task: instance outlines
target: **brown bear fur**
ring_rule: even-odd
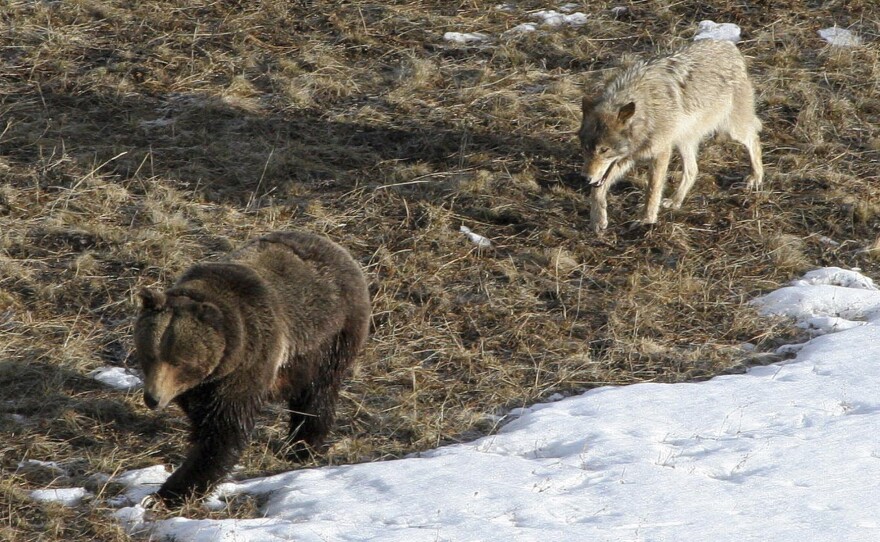
[[[286,401],[290,412],[289,443],[299,459],[311,449],[319,449],[335,417],[335,406],[341,382],[367,337],[370,306],[367,286],[360,268],[344,248],[321,236],[298,232],[277,232],[258,238],[220,262],[195,264],[167,291],[141,290],[142,306],[134,327],[135,353],[145,375],[144,400],[150,408],[162,408],[175,401],[192,421],[192,446],[185,461],[162,486],[157,495],[166,503],[177,503],[191,495],[203,495],[232,469],[247,443],[262,402],[273,397]]]

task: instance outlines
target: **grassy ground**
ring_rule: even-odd
[[[756,317],[744,302],[816,265],[857,266],[880,279],[880,7],[874,2],[763,3],[671,1],[626,3],[627,13],[615,14],[609,1],[582,4],[590,20],[582,28],[501,36],[547,4],[528,0],[505,12],[496,1],[303,2],[210,0],[0,1],[0,493],[0,540],[126,540],[102,501],[119,490],[93,475],[181,461],[188,427],[177,409],[154,415],[143,406],[139,394],[114,391],[87,377],[90,370],[106,365],[128,366],[136,291],[142,286],[166,286],[193,261],[216,256],[265,231],[295,227],[324,233],[348,247],[368,272],[374,303],[372,339],[344,393],[330,452],[318,465],[381,460],[487,434],[507,409],[605,384],[702,379],[768,359],[739,348],[744,341],[770,352],[784,332]],[[660,225],[648,233],[629,231],[626,223],[640,212],[641,190],[623,184],[609,199],[610,229],[600,237],[589,233],[588,189],[577,175],[580,163],[576,139],[581,95],[596,88],[613,67],[632,55],[668,50],[687,42],[701,19],[739,23],[757,91],[767,172],[766,189],[755,196],[730,187],[749,171],[744,150],[729,141],[705,144],[698,183],[681,212],[662,212]],[[237,476],[250,477],[291,468],[270,450],[285,431],[281,409],[268,409]],[[37,504],[27,497],[31,489],[83,485],[99,496],[74,508]],[[835,23],[856,30],[868,44],[854,49],[831,49],[815,33]],[[492,40],[468,47],[443,41],[444,31],[486,32]],[[259,513],[248,503],[216,513],[189,507],[190,516],[245,517]],[[462,224],[493,240],[494,248],[480,251],[457,230]],[[59,461],[62,470],[18,467],[24,459]]]

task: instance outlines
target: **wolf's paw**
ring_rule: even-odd
[[[677,202],[672,198],[664,198],[661,203],[662,207],[666,209],[670,209],[677,210],[681,208],[683,202]]]
[[[591,221],[591,229],[595,234],[599,234],[608,227],[608,222],[607,217],[602,219],[595,219]]]
[[[650,221],[646,219],[637,219],[629,223],[628,229],[631,231],[647,231],[653,229],[656,225],[656,220]]]
[[[763,177],[752,175],[748,175],[744,180],[745,187],[747,190],[754,191],[760,190],[762,186]]]

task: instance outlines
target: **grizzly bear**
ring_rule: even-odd
[[[289,441],[292,459],[302,459],[319,450],[335,417],[335,407],[341,382],[366,340],[370,315],[370,299],[362,270],[345,249],[324,237],[304,232],[275,232],[256,239],[217,263],[199,263],[185,271],[172,287],[163,292],[144,288],[139,294],[142,304],[134,326],[135,354],[145,375],[144,402],[152,409],[160,409],[175,401],[191,421],[191,448],[184,462],[159,489],[157,497],[167,504],[177,504],[191,496],[204,496],[235,464],[247,444],[261,406],[270,398],[285,400],[290,411]]]

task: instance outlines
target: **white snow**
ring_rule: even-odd
[[[505,34],[510,33],[524,33],[533,32],[537,30],[537,23],[522,23],[506,31]]]
[[[692,40],[696,41],[705,39],[722,40],[726,40],[736,43],[741,40],[741,29],[738,25],[731,23],[716,23],[710,20],[704,20],[699,23],[697,33]]]
[[[803,278],[792,282],[793,285],[823,284],[870,290],[877,290],[873,280],[854,270],[847,270],[837,267],[829,267],[806,273]]]
[[[820,318],[831,318],[839,326],[844,320],[865,322],[877,316],[880,311],[880,291],[874,285],[872,280],[854,271],[849,271],[834,267],[808,272],[802,279],[793,281],[791,285],[775,291],[754,301],[761,306],[764,314],[774,314],[794,318],[803,323],[815,322]]]
[[[102,367],[89,373],[90,377],[116,389],[127,391],[139,388],[143,385],[142,380],[136,375],[130,372],[128,369],[120,367]]]
[[[481,42],[487,40],[489,36],[483,33],[477,33],[446,32],[444,35],[444,40],[462,44],[475,43]]]
[[[449,446],[403,460],[302,470],[220,486],[217,493],[263,495],[262,518],[240,520],[193,520],[181,517],[157,522],[146,521],[141,506],[123,508],[115,514],[132,529],[151,528],[153,538],[197,542],[220,540],[251,541],[583,541],[753,541],[801,542],[811,540],[859,542],[880,540],[880,438],[880,295],[862,275],[832,268],[817,271],[755,301],[767,315],[791,316],[800,322],[835,314],[861,323],[854,327],[826,326],[827,333],[803,344],[794,360],[700,383],[634,385],[598,388],[578,396],[519,410],[518,416],[495,435],[467,444]]]
[[[76,506],[87,496],[91,496],[91,493],[80,487],[74,488],[47,489],[39,490],[32,490],[29,495],[32,499],[39,502],[57,502],[65,506]]]
[[[811,334],[816,335],[841,331],[866,324],[866,322],[853,321],[838,317],[830,316],[817,316],[808,318],[804,321],[798,323],[798,327],[808,330]]]
[[[491,241],[487,238],[481,235],[474,233],[471,229],[466,226],[460,226],[460,231],[466,235],[472,243],[476,245],[481,248],[486,248],[491,247]]]
[[[850,47],[854,47],[861,44],[861,39],[859,36],[848,30],[834,26],[832,27],[819,30],[818,33],[825,41],[834,46]]]
[[[126,506],[142,502],[143,498],[157,491],[161,485],[170,475],[163,465],[157,465],[149,467],[128,471],[113,478],[112,480],[129,488],[121,495],[113,499],[109,504],[112,506]]]
[[[556,27],[564,25],[579,26],[586,24],[587,20],[587,15],[581,12],[567,13],[563,13],[553,10],[543,10],[535,12],[531,15],[533,19],[538,19],[540,23],[547,26]],[[568,7],[572,6],[564,6],[563,8]]]

